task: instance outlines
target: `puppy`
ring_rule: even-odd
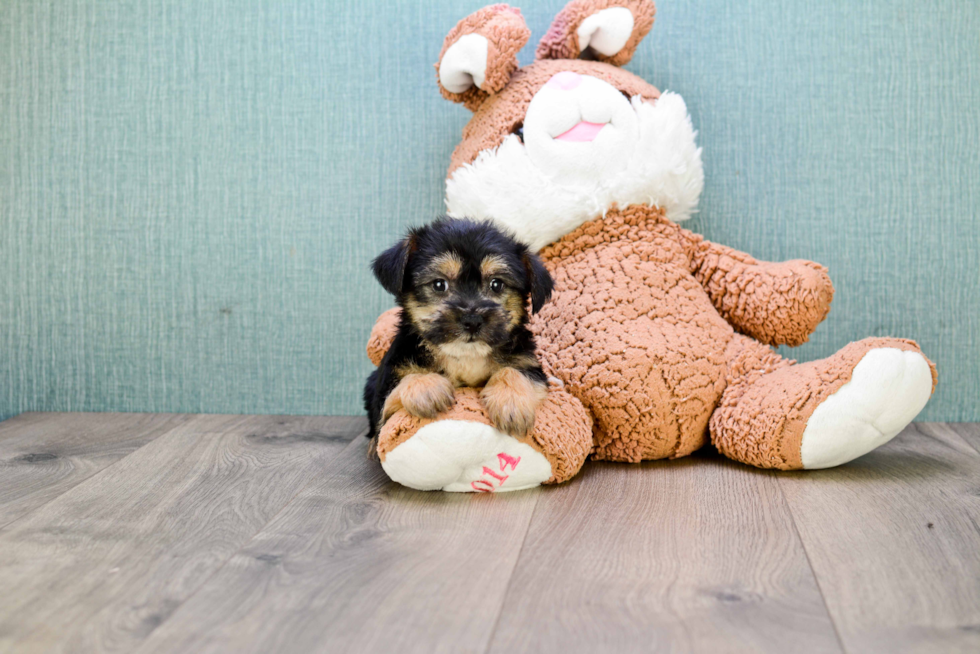
[[[369,376],[364,391],[364,403],[369,416],[371,438],[376,438],[385,421],[400,408],[420,418],[431,418],[452,406],[455,387],[484,387],[480,397],[495,428],[519,437],[532,430],[536,408],[546,395],[547,379],[535,354],[534,338],[528,328],[528,303],[534,313],[550,298],[554,282],[538,257],[526,247],[487,222],[442,218],[429,225],[411,230],[406,238],[374,259],[373,272],[383,287],[395,296],[402,311],[398,333],[377,370]]]

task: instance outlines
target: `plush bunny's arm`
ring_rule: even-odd
[[[736,330],[768,345],[801,345],[828,314],[834,290],[826,269],[817,263],[801,260],[773,263],[756,260],[748,254],[710,242],[686,230],[680,229],[691,263],[691,271],[707,292],[717,310]]]
[[[397,334],[399,326],[401,309],[396,307],[386,311],[379,316],[372,329],[367,345],[367,353],[369,358],[375,366],[378,366]]]

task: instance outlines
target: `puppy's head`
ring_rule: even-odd
[[[526,247],[487,222],[442,218],[429,225],[411,230],[406,238],[380,255],[373,263],[374,274],[385,289],[395,295],[406,316],[422,338],[437,346],[452,344],[484,343],[494,348],[506,342],[515,329],[526,324],[528,302],[536,313],[550,297],[553,285],[551,277],[538,258]]]

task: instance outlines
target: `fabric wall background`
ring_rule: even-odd
[[[129,0],[7,0],[0,4],[0,418],[31,410],[157,411],[358,414],[361,382],[370,369],[363,348],[372,321],[391,301],[368,274],[367,261],[410,225],[441,212],[444,169],[469,113],[439,97],[432,67],[446,32],[482,0],[343,0]],[[789,353],[802,361],[827,355],[852,339],[881,334],[914,337],[940,366],[941,383],[923,419],[980,421],[980,3],[960,0],[699,1],[661,0],[656,24],[628,69],[686,98],[703,146],[707,181],[700,216],[687,225],[711,238],[766,259],[811,258],[828,266],[837,290],[832,312],[809,344]],[[525,63],[563,0],[524,2],[533,39],[521,55]]]

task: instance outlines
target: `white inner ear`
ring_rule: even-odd
[[[439,71],[440,84],[451,93],[462,93],[474,85],[481,88],[485,80],[488,52],[488,41],[484,36],[477,34],[467,34],[460,38],[448,48],[441,61]]]
[[[583,21],[577,30],[579,49],[583,53],[589,46],[595,51],[605,56],[612,56],[622,50],[632,34],[634,23],[634,19],[630,10],[624,7],[612,7],[600,11],[590,16]]]

